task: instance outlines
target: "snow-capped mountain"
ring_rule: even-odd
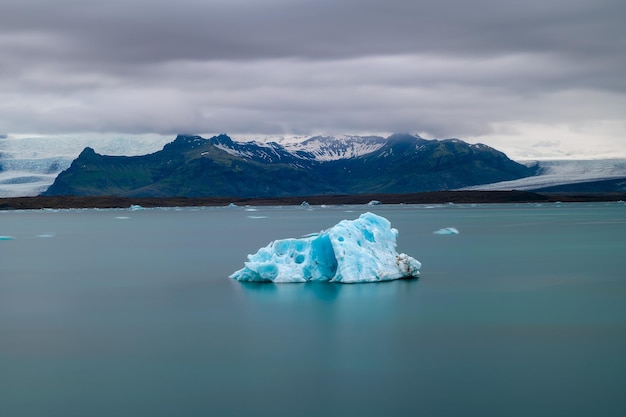
[[[133,156],[149,154],[160,150],[163,146],[172,141],[171,137],[159,135],[150,135],[127,137],[99,135],[55,137],[15,137],[3,134],[0,138],[0,197],[31,196],[37,195],[44,191],[51,185],[58,174],[69,167],[71,163],[85,147],[91,147],[99,154],[118,156]],[[326,161],[361,156],[379,149],[383,146],[385,138],[377,136],[364,136],[346,135],[341,137],[325,136],[264,137],[232,140],[228,138],[222,142],[216,141],[215,146],[232,154],[262,162],[276,163],[286,162],[299,166],[317,161]],[[221,135],[215,138],[225,137]]]
[[[145,156],[123,157],[100,155],[90,148],[85,148],[69,168],[61,173],[46,191],[45,195],[78,195],[83,196],[108,195],[146,197],[172,196],[193,197],[225,196],[242,197],[270,197],[333,194],[402,193],[456,189],[465,186],[520,178],[536,174],[535,170],[512,161],[503,153],[484,145],[471,145],[458,139],[442,140],[427,140],[411,134],[394,134],[384,140],[381,147],[379,138],[365,138],[355,146],[345,146],[328,139],[316,139],[291,152],[278,143],[260,144],[256,142],[239,143],[224,134],[207,139],[197,136],[180,135],[160,151]],[[358,156],[368,146],[373,150]]]
[[[4,134],[0,139],[0,197],[38,195],[47,189],[61,172],[68,168],[85,147],[91,147],[99,154],[132,156],[150,154],[158,151],[171,141],[171,137],[159,135],[126,137],[99,135],[84,137],[30,137],[18,138]],[[224,134],[210,138],[215,147],[235,156],[262,163],[285,163],[297,168],[304,168],[335,161],[359,160],[369,155],[390,157],[401,150],[400,146],[384,147],[398,134],[390,137],[345,135],[336,137],[331,136],[265,137],[232,139]],[[506,190],[511,189],[530,190],[565,184],[626,177],[626,159],[577,161],[571,160],[545,161],[527,161],[523,163],[529,166],[539,165],[539,175],[509,181],[471,187],[472,189],[491,190]],[[416,140],[415,150],[425,150],[432,141],[423,139],[416,135],[406,135],[410,142]],[[476,144],[470,147],[476,151],[489,146]],[[456,140],[448,140],[449,145]]]

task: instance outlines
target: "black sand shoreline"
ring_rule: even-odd
[[[79,208],[127,208],[134,204],[144,207],[180,207],[203,206],[225,206],[231,203],[238,205],[268,206],[299,205],[304,201],[312,205],[341,205],[366,204],[374,200],[384,204],[434,204],[455,203],[459,204],[508,203],[522,203],[533,202],[537,203],[564,202],[605,202],[626,200],[626,193],[539,193],[520,191],[440,191],[406,194],[379,194],[331,195],[263,198],[221,197],[200,197],[196,198],[176,197],[133,197],[99,196],[82,197],[78,196],[45,196],[0,198],[0,210],[64,209]]]

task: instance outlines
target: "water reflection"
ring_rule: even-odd
[[[333,302],[338,299],[347,300],[356,298],[361,299],[383,299],[392,298],[405,293],[418,283],[418,278],[411,278],[377,283],[367,283],[349,284],[322,282],[298,283],[270,283],[236,282],[237,286],[241,289],[241,293],[250,298],[261,302],[272,301],[281,303],[299,301],[305,298],[326,302]]]

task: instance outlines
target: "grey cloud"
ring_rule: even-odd
[[[98,62],[102,60],[151,62],[178,59],[206,60],[297,57],[315,59],[370,55],[414,53],[495,54],[509,51],[566,53],[579,57],[618,52],[615,46],[623,45],[622,17],[626,11],[626,4],[618,0],[566,0],[516,2],[492,0],[465,1],[459,0],[417,2],[410,0],[362,1],[239,1],[223,2],[182,0],[177,2],[112,0],[107,2],[41,1],[13,2],[3,6],[4,12],[0,22],[3,31],[38,32],[52,33],[76,44],[72,50],[81,57],[74,57],[72,51],[66,51],[60,58],[88,57]]]
[[[305,133],[313,131],[428,131],[437,136],[479,135],[489,132],[489,122],[523,118],[560,118],[564,111],[555,91],[542,87],[568,74],[536,71],[535,66],[526,64],[529,60],[541,66],[549,66],[552,62],[544,57],[513,57],[483,61],[399,56],[316,62],[292,60],[255,61],[247,64],[182,62],[170,63],[145,68],[132,75],[91,74],[60,68],[55,72],[25,71],[24,82],[13,86],[14,93],[0,104],[0,121],[11,129],[22,130],[35,121],[39,122],[39,129],[142,132],[153,131],[164,133],[211,130],[252,133]],[[574,95],[566,98],[568,118],[578,109],[589,116],[606,116],[606,110],[597,105],[601,98],[579,103],[573,102]],[[545,101],[545,105],[531,105],[537,101]]]
[[[566,125],[586,120],[622,120],[626,101],[626,32],[622,20],[626,13],[626,3],[620,0],[553,0],[549,1],[455,0],[425,1],[403,0],[324,0],[312,1],[262,0],[183,0],[176,2],[157,0],[112,0],[105,2],[66,0],[4,1],[0,19],[0,132],[44,132],[91,131],[141,133],[213,132],[275,134],[288,134],[413,131],[426,132],[436,137],[498,135],[498,126],[508,123]]]

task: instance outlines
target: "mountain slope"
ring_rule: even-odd
[[[149,155],[128,157],[99,155],[90,148],[86,148],[66,171],[62,172],[48,190],[42,195],[106,195],[151,197],[164,196],[246,196],[253,197],[335,192],[335,188],[320,183],[319,179],[311,172],[294,167],[286,163],[263,163],[235,156],[219,148],[214,141],[194,136],[178,136],[175,141],[165,146],[163,150]],[[216,137],[219,141],[225,138]]]
[[[207,139],[196,136],[179,136],[160,151],[148,155],[128,157],[99,155],[89,148],[85,149],[67,170],[63,171],[44,195],[185,196],[191,197],[210,196],[267,197],[324,194],[399,193],[450,189],[485,183],[510,180],[533,175],[535,170],[512,161],[503,154],[485,145],[471,145],[459,140],[425,140],[418,136],[397,134],[385,139],[378,137],[362,137],[360,141],[341,144],[322,137],[310,138],[311,142],[289,148],[277,143],[262,144],[257,142],[240,143],[232,141],[226,134]]]
[[[395,134],[389,137],[386,144],[378,150],[360,158],[329,163],[332,176],[336,177],[339,184],[351,192],[402,193],[453,189],[469,185],[516,179],[534,174],[533,168],[523,166],[511,160],[502,153],[485,145],[471,145],[457,139],[439,140],[426,140],[415,136]],[[342,171],[347,174],[341,176]]]

